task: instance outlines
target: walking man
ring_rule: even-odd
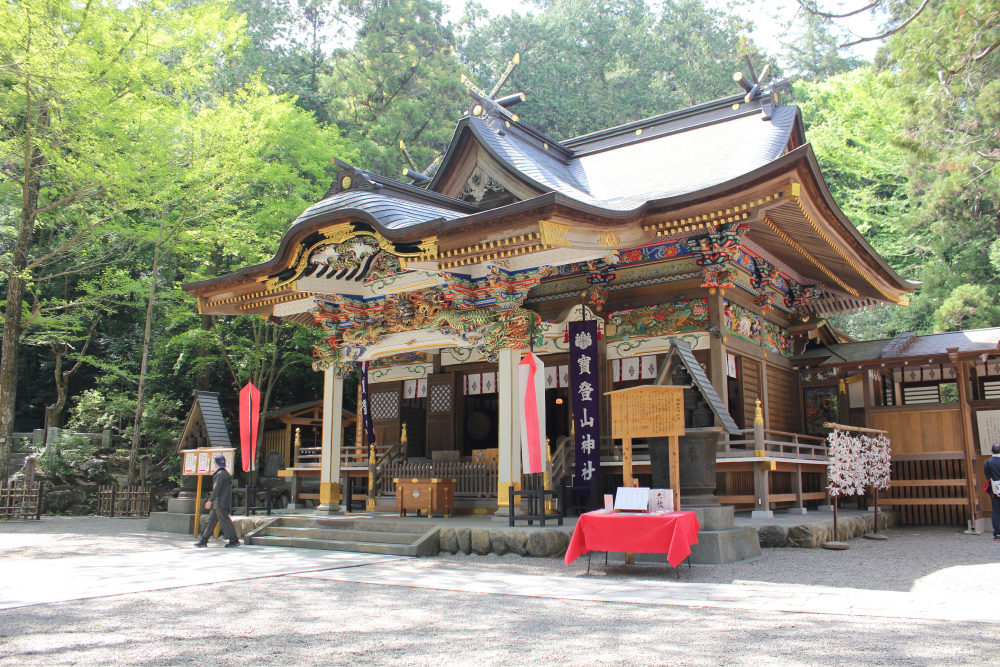
[[[994,541],[1000,541],[1000,443],[996,443],[992,445],[992,456],[984,462],[984,468],[986,480],[985,489],[990,495],[992,503],[992,515],[993,537]]]
[[[195,543],[196,547],[207,547],[209,539],[213,535],[216,525],[220,524],[223,533],[228,540],[226,547],[237,547],[241,544],[237,537],[235,528],[229,516],[231,505],[232,484],[230,475],[225,467],[226,463],[225,457],[219,453],[214,459],[218,467],[214,474],[213,488],[209,498],[205,505],[205,509],[210,511],[205,529],[199,542]]]

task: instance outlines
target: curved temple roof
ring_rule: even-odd
[[[364,223],[387,242],[412,245],[430,237],[440,241],[441,261],[453,236],[453,247],[499,238],[501,230],[526,229],[526,219],[535,224],[560,212],[573,228],[580,219],[594,240],[568,246],[593,251],[600,228],[622,236],[621,249],[643,245],[664,236],[707,233],[706,223],[683,225],[698,220],[708,221],[707,209],[722,201],[733,202],[739,214],[728,219],[751,225],[746,238],[793,272],[830,288],[828,295],[815,304],[822,312],[837,312],[877,301],[902,302],[915,285],[900,278],[861,236],[832,199],[810,146],[806,144],[799,108],[779,105],[776,93],[769,92],[748,103],[738,95],[597,132],[560,143],[496,108],[461,119],[439,169],[425,189],[340,164],[343,169],[326,197],[305,210],[289,228],[274,259],[224,276],[185,286],[195,294],[236,294],[221,288],[263,280],[297,261],[300,246],[326,226],[341,222]],[[467,199],[473,179],[489,177],[492,189],[509,193],[502,205],[484,208]],[[752,210],[761,193],[791,186],[779,207]],[[722,210],[711,211],[711,227],[727,220]],[[421,266],[441,270],[468,261]]]

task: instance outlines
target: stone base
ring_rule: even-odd
[[[822,544],[821,547],[825,549],[832,550],[846,550],[850,549],[850,545],[845,542],[838,542],[830,541]]]
[[[828,504],[824,505],[822,504],[817,506],[817,511],[824,512],[833,512],[833,506],[832,504]]]
[[[808,514],[807,508],[800,508],[795,507],[787,509],[788,514],[800,515],[804,515]]]
[[[752,527],[743,527],[724,530],[710,531],[703,530],[698,532],[698,544],[692,545],[692,552],[689,561],[694,564],[724,564],[761,557],[762,553],[756,530]]]
[[[188,514],[170,512],[151,512],[147,522],[147,530],[158,532],[163,532],[193,535],[194,531],[194,513]]]
[[[879,541],[886,541],[889,539],[886,535],[879,533],[868,533],[862,536],[865,539]]]
[[[510,512],[508,507],[499,507],[493,514],[491,521],[498,522],[509,523]],[[514,508],[514,516],[517,517],[522,516],[525,512],[519,507]]]
[[[194,498],[187,499],[179,498],[169,498],[167,510],[170,513],[189,514],[193,515],[195,511],[196,499]]]
[[[770,510],[753,510],[751,514],[751,519],[770,519],[774,518],[774,513]]]
[[[344,513],[340,504],[333,503],[329,503],[327,504],[321,504],[312,512],[317,515],[339,515]]]

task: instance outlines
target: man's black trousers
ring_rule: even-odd
[[[216,525],[220,524],[222,534],[231,542],[237,541],[237,536],[235,528],[229,516],[229,512],[228,508],[216,508],[213,503],[213,507],[210,511],[205,529],[201,537],[201,543],[207,544],[214,532]]]

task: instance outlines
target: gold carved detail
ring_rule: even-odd
[[[350,189],[352,182],[352,178],[349,176],[344,176],[341,181],[341,188],[344,190]]]
[[[599,240],[600,245],[608,249],[617,248],[621,241],[618,234],[611,232],[613,233],[605,233],[600,235]]]
[[[571,228],[571,225],[562,224],[549,221],[539,221],[539,230],[542,244],[546,245],[564,247],[573,247],[568,238],[568,234]]]

